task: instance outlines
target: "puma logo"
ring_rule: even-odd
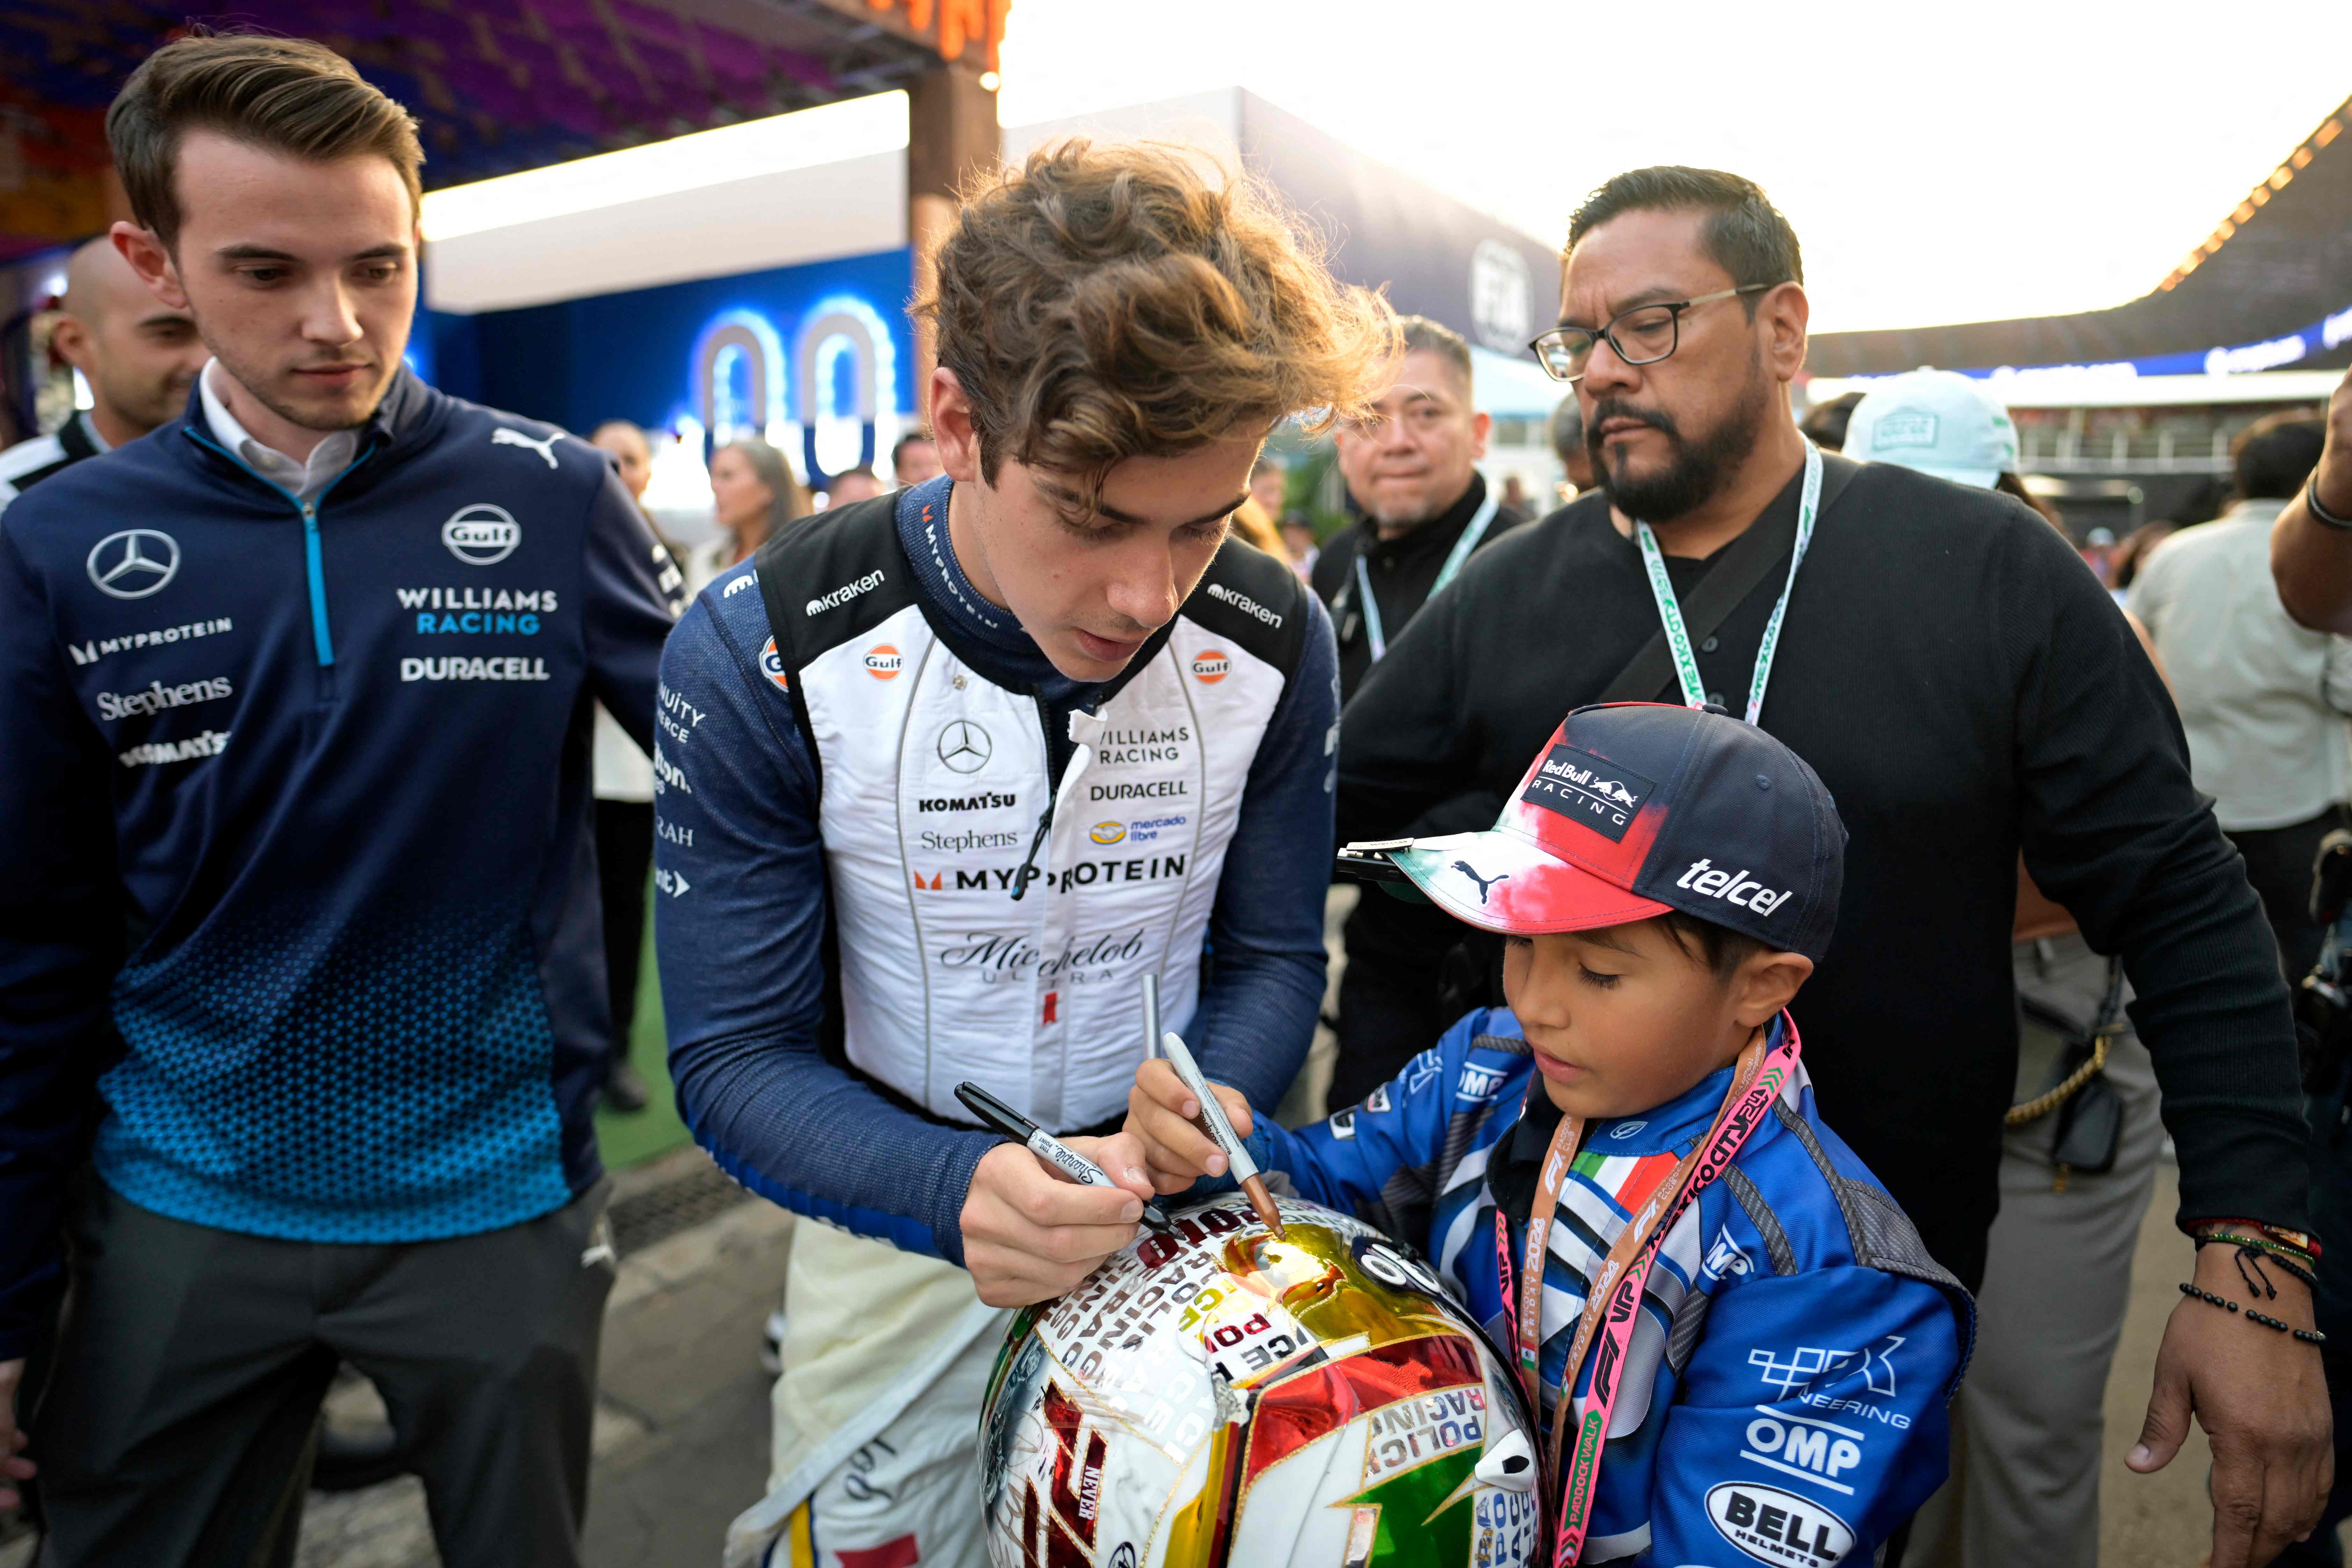
[[[511,427],[500,426],[494,429],[491,438],[491,444],[521,447],[534,450],[544,459],[551,469],[558,468],[559,464],[551,450],[554,442],[562,437],[562,432],[557,432],[546,437],[535,439]]]
[[[1464,860],[1455,860],[1451,867],[1479,885],[1481,906],[1487,902],[1487,892],[1491,887],[1509,878],[1508,872],[1490,879],[1482,877]]]

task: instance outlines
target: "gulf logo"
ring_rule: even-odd
[[[864,659],[865,666],[874,678],[880,680],[895,679],[902,668],[903,657],[896,647],[887,644],[880,644],[868,650]]]
[[[778,652],[772,635],[764,644],[761,651],[759,661],[761,673],[780,690],[789,690],[789,684],[783,663]]]
[[[1230,658],[1223,649],[1208,648],[1196,655],[1191,662],[1191,670],[1195,679],[1204,684],[1214,684],[1223,679],[1231,669]]]
[[[1104,821],[1097,824],[1091,828],[1089,836],[1094,844],[1105,846],[1117,844],[1123,840],[1128,833],[1126,825],[1117,821]]]

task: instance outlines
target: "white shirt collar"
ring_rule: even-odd
[[[232,414],[217,390],[216,377],[227,374],[215,360],[208,362],[199,379],[200,396],[207,424],[216,442],[267,479],[289,490],[305,503],[314,500],[350,465],[360,433],[352,429],[331,432],[317,445],[306,464],[268,447],[251,435]]]

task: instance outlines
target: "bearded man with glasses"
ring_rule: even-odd
[[[1755,184],[1717,171],[1655,167],[1616,176],[1570,219],[1559,327],[1530,345],[1553,376],[1575,386],[1599,489],[1480,552],[1399,637],[1344,711],[1338,824],[1343,842],[1482,829],[1565,710],[1599,700],[1713,702],[1772,731],[1822,775],[1851,834],[1837,930],[1798,1014],[1822,1112],[1906,1209],[1936,1260],[1973,1289],[1982,1277],[2018,1043],[2009,944],[2019,852],[2037,883],[2074,915],[2094,948],[2123,957],[2179,1156],[2180,1226],[2200,1237],[2193,1287],[2251,1307],[2232,1237],[2288,1248],[2305,1241],[2304,1149],[2293,1023],[2259,901],[2189,778],[2184,741],[2163,685],[2113,602],[2057,533],[2013,499],[1897,468],[1822,457],[1795,427],[1786,389],[1804,365],[1809,312],[1797,237]],[[2213,1568],[2266,1562],[2315,1521],[2332,1468],[2321,1358],[2309,1342],[2185,1295],[2168,1326],[2135,1469],[2170,1462],[2193,1415],[2212,1439]],[[2312,1328],[2309,1289],[2285,1269],[2259,1310],[2298,1331]],[[1747,1480],[1788,1487],[1833,1513],[1835,1496],[1760,1469]],[[1769,1267],[1769,1259],[1709,1259],[1709,1268]]]

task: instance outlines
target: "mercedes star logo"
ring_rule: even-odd
[[[125,600],[142,598],[160,591],[174,578],[181,558],[179,546],[170,535],[150,528],[119,531],[100,541],[87,558],[87,572],[94,585],[110,596]]]
[[[986,731],[973,721],[959,720],[950,722],[941,730],[937,747],[938,756],[947,767],[961,773],[974,773],[986,765],[992,753],[992,742]]]

